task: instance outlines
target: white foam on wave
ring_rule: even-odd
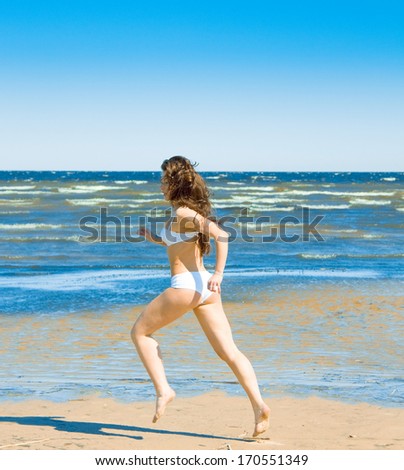
[[[1,190],[0,192],[0,196],[2,195],[19,194],[23,194],[28,196],[32,195],[45,194],[49,194],[45,191],[31,191],[19,190],[10,189],[6,190]]]
[[[29,185],[17,186],[9,185],[7,186],[0,186],[0,191],[11,190],[26,191],[36,188],[36,185]]]
[[[57,188],[57,190],[59,193],[66,194],[87,194],[93,192],[97,192],[86,189],[68,188]]]
[[[368,239],[378,239],[385,238],[385,236],[381,234],[371,234],[367,233],[369,234],[363,234],[363,238]]]
[[[371,270],[334,270],[330,269],[310,270],[307,269],[293,270],[284,269],[286,270],[262,271],[226,271],[226,276],[247,277],[272,277],[277,276],[310,277],[322,277],[355,278],[377,278],[381,276],[377,271]]]
[[[102,191],[117,190],[126,189],[126,187],[119,186],[119,187],[115,186],[97,185],[77,185],[70,188],[57,188],[59,193],[89,193]]]
[[[344,233],[354,233],[358,232],[358,229],[347,229],[331,228],[323,227],[322,230],[323,232],[328,233],[337,233],[335,234]]]
[[[227,173],[221,173],[221,174],[213,176],[206,176],[205,179],[209,179],[216,180],[222,178],[224,178],[228,176]]]
[[[348,209],[352,206],[345,204],[335,205],[317,204],[319,205],[311,204],[304,204],[305,209],[306,208],[312,209],[331,210]]]
[[[356,205],[379,205],[377,206],[386,205],[392,204],[390,200],[386,201],[376,200],[366,199],[356,198],[358,199],[353,199],[349,201],[351,204]]]
[[[146,198],[138,199],[134,198],[130,199],[114,199],[100,198],[78,199],[66,199],[67,203],[72,205],[79,206],[107,205],[111,207],[139,207],[146,203],[155,202],[159,202],[161,199],[161,197],[154,198]]]
[[[251,198],[252,194],[248,194],[244,195],[231,195],[230,198],[212,198],[212,200],[216,206],[216,202],[219,204],[225,204],[234,205],[234,203],[239,203],[241,202],[249,204],[262,204],[264,208],[266,205],[271,205],[279,203],[283,204],[287,203],[298,204],[305,202],[300,199],[296,199],[284,197],[279,197],[276,195],[269,195],[265,197],[259,197]],[[259,193],[258,196],[262,196],[262,193]]]
[[[71,291],[94,290],[113,290],[119,288],[119,284],[126,285],[128,281],[142,281],[148,279],[169,279],[169,272],[157,270],[133,269],[121,269],[115,270],[84,271],[72,273],[38,275],[30,276],[0,276],[0,287],[4,288],[15,288],[48,291]],[[351,271],[323,269],[319,270],[276,270],[270,271],[248,270],[244,269],[239,271],[226,271],[226,277],[273,277],[277,276],[296,277],[317,277],[360,278],[378,278],[379,274],[375,271],[371,270],[353,270]]]
[[[58,224],[53,224],[35,223],[13,224],[4,224],[0,223],[0,230],[34,230],[38,229],[42,230],[47,229],[59,229],[65,227],[64,225]]]
[[[225,191],[231,191],[235,192],[244,191],[252,191],[261,193],[264,192],[269,192],[274,190],[275,188],[272,186],[261,187],[255,186],[247,186],[239,187],[236,189],[232,187],[222,186],[209,186],[209,189],[213,191],[218,191],[216,190]]]
[[[130,201],[128,200],[118,200],[102,198],[90,198],[88,199],[66,199],[66,202],[73,205],[79,205],[77,206],[87,205],[91,205],[108,204],[112,202],[123,201]]]
[[[256,180],[258,179],[263,180],[276,180],[277,178],[277,176],[271,175],[253,175],[252,177],[251,175],[251,180],[255,181]]]
[[[254,198],[252,201],[253,204],[263,204],[267,203],[271,204],[284,203],[291,203],[296,205],[305,203],[304,202],[304,201],[300,199],[289,198],[276,195],[269,195],[264,198]]]
[[[296,206],[291,206],[281,207],[272,205],[252,204],[250,209],[257,211],[266,211],[270,209],[274,212],[289,212],[295,210]],[[291,201],[286,201],[289,202]]]
[[[137,199],[131,200],[130,199],[131,203],[121,202],[114,202],[109,204],[109,206],[114,207],[136,207],[134,208],[140,207],[146,203],[153,203],[161,201],[161,197],[157,197],[155,198],[143,199],[139,199],[137,203],[133,204],[136,200]]]
[[[5,205],[19,206],[24,205],[31,205],[33,204],[33,200],[15,199],[0,199],[0,204]]]
[[[117,283],[126,283],[127,281],[148,279],[169,278],[169,273],[165,271],[139,269],[139,270],[122,269],[118,270],[86,271],[71,273],[39,275],[33,276],[4,276],[0,277],[0,287],[4,287],[50,291],[78,291],[92,289],[112,290],[117,288]]]
[[[247,208],[252,211],[256,211],[258,212],[271,210],[275,212],[277,211],[280,212],[285,211],[289,212],[295,210],[296,206],[282,206],[280,207],[269,203],[273,201],[269,201],[265,204],[261,204],[251,203],[247,200],[233,201],[235,200],[228,200],[224,202],[221,199],[220,202],[214,202],[213,205],[215,209],[221,209],[238,207],[242,207],[243,201],[247,202],[247,206],[242,209]],[[292,202],[290,201],[279,201],[282,202]]]
[[[1,241],[16,242],[41,242],[56,241],[60,241],[64,242],[66,241],[70,241],[81,242],[80,238],[77,234],[72,236],[59,236],[61,237],[53,236],[32,236],[34,237],[21,236],[5,237],[1,236],[0,239]]]
[[[383,181],[385,181],[392,182],[397,180],[397,178],[393,177],[385,177],[380,179]]]
[[[280,194],[304,195],[308,195],[321,194],[334,196],[351,197],[358,197],[389,196],[396,195],[396,191],[377,191],[357,192],[353,192],[345,191],[347,192],[331,191],[309,190],[286,190]]]
[[[0,211],[0,215],[4,215],[19,214],[26,214],[30,212],[27,210],[11,210],[9,211]]]
[[[135,185],[147,184],[148,182],[149,181],[141,180],[129,180],[123,181],[117,180],[113,182],[116,184],[120,184],[118,185],[125,184],[137,184]]]

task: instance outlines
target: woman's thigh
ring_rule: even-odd
[[[223,358],[223,356],[228,357],[236,350],[236,347],[233,340],[230,324],[224,311],[219,295],[215,293],[211,297],[211,301],[194,308],[194,312],[200,324],[210,343],[218,355]]]
[[[149,335],[179,318],[187,312],[192,310],[200,301],[200,294],[190,289],[175,289],[170,287],[148,304],[135,323],[134,328],[139,334]]]

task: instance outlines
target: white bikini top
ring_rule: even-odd
[[[164,226],[160,233],[160,237],[161,237],[163,242],[168,246],[170,246],[180,242],[183,242],[188,241],[195,237],[200,232],[176,232],[172,231],[166,227]]]

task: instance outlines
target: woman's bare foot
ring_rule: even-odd
[[[253,437],[257,437],[258,435],[263,433],[269,428],[269,424],[270,408],[264,403],[255,413],[255,426],[253,434]]]
[[[157,422],[159,418],[163,415],[166,407],[169,402],[170,402],[174,399],[176,395],[174,390],[170,388],[168,391],[162,394],[157,396],[156,401],[156,412],[153,418],[153,423]]]

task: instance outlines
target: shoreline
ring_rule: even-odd
[[[93,395],[59,403],[42,400],[27,400],[20,402],[3,402],[0,418],[0,450],[61,450],[123,450],[127,449],[152,450],[227,450],[264,450],[311,449],[316,450],[349,449],[404,449],[404,409],[383,407],[365,403],[351,404],[316,397],[302,398],[292,398],[288,397],[264,399],[271,409],[270,429],[256,439],[251,439],[254,422],[253,414],[247,397],[235,397],[227,395],[221,391],[213,391],[205,394],[188,398],[177,398],[167,407],[165,415],[155,424],[151,423],[154,412],[154,400],[126,403]]]

